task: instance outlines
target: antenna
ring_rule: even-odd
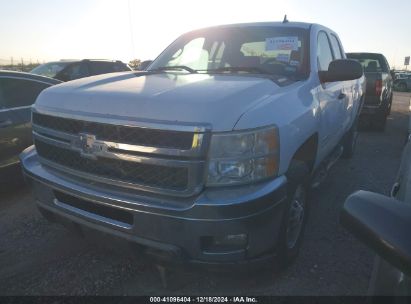
[[[282,23],[287,23],[290,21],[287,19],[287,15],[285,13],[284,18]]]

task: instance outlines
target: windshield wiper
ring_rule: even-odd
[[[255,76],[259,75],[259,77],[262,77],[267,78],[280,85],[283,85],[290,82],[297,81],[301,80],[306,78],[298,78],[294,79],[288,75],[273,73],[266,70],[262,68],[256,67],[222,67],[215,69],[201,70],[197,70],[198,72],[213,73],[236,72],[234,73],[245,72],[252,74]]]
[[[215,73],[230,72],[244,72],[262,74],[272,74],[267,71],[261,68],[257,67],[219,67],[221,68],[205,70],[203,71],[208,72]]]
[[[158,71],[175,70],[185,70],[189,72],[190,73],[197,73],[197,71],[187,66],[181,65],[177,65],[179,66],[165,66],[161,67],[151,70],[152,71]]]

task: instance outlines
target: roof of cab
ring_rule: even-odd
[[[330,32],[335,33],[333,30],[325,26],[319,24],[313,23],[297,22],[293,22],[290,21],[286,22],[263,22],[243,23],[231,24],[219,25],[208,27],[201,28],[188,32],[187,34],[198,31],[221,28],[250,27],[271,27],[269,26],[275,27],[282,28],[280,27],[287,28],[296,28],[308,30],[314,29],[314,31],[325,30]]]
[[[296,27],[305,29],[309,29],[312,24],[311,23],[297,22],[256,22],[252,23],[246,23],[230,24],[220,26],[223,27],[239,26],[237,27],[246,26],[250,26],[248,27],[257,26],[266,26],[285,27]]]
[[[296,22],[292,22],[288,21],[290,22],[260,22],[246,23],[226,24],[200,28],[193,31],[201,30],[217,28],[221,28],[240,27],[244,27],[263,26],[284,27],[284,28],[289,27],[308,29],[313,25],[312,23]]]

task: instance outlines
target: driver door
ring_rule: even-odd
[[[345,90],[344,82],[326,82],[319,85],[316,91],[316,98],[319,104],[321,114],[320,123],[320,132],[319,136],[321,151],[320,151],[322,159],[328,155],[338,144],[343,134],[343,125],[345,114],[345,100],[347,97]],[[324,30],[318,33],[317,50],[317,60],[319,73],[327,71],[330,62],[334,60],[333,54],[328,36]]]

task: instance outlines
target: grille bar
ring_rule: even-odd
[[[191,132],[150,129],[138,127],[125,126],[79,120],[59,117],[33,112],[32,120],[34,125],[71,134],[88,133],[95,135],[97,139],[126,144],[143,146],[183,150],[189,150],[193,148],[193,143],[196,133]]]
[[[204,185],[204,173],[206,162],[206,156],[211,136],[211,126],[206,124],[195,126],[184,123],[177,125],[167,123],[142,121],[133,126],[132,118],[102,117],[84,117],[71,114],[67,118],[47,112],[40,113],[34,108],[33,115],[33,136],[40,162],[46,166],[74,178],[78,178],[82,181],[92,181],[101,185],[106,184],[116,187],[150,192],[165,195],[188,197],[192,196],[200,192]]]
[[[81,172],[128,183],[139,184],[145,186],[172,190],[177,191],[183,191],[187,189],[189,181],[189,175],[188,168],[184,167],[173,167],[127,161],[119,159],[114,159],[99,157],[95,159],[90,159],[82,157],[80,152],[70,150],[60,147],[35,139],[35,144],[38,155],[44,159],[65,167]]]

